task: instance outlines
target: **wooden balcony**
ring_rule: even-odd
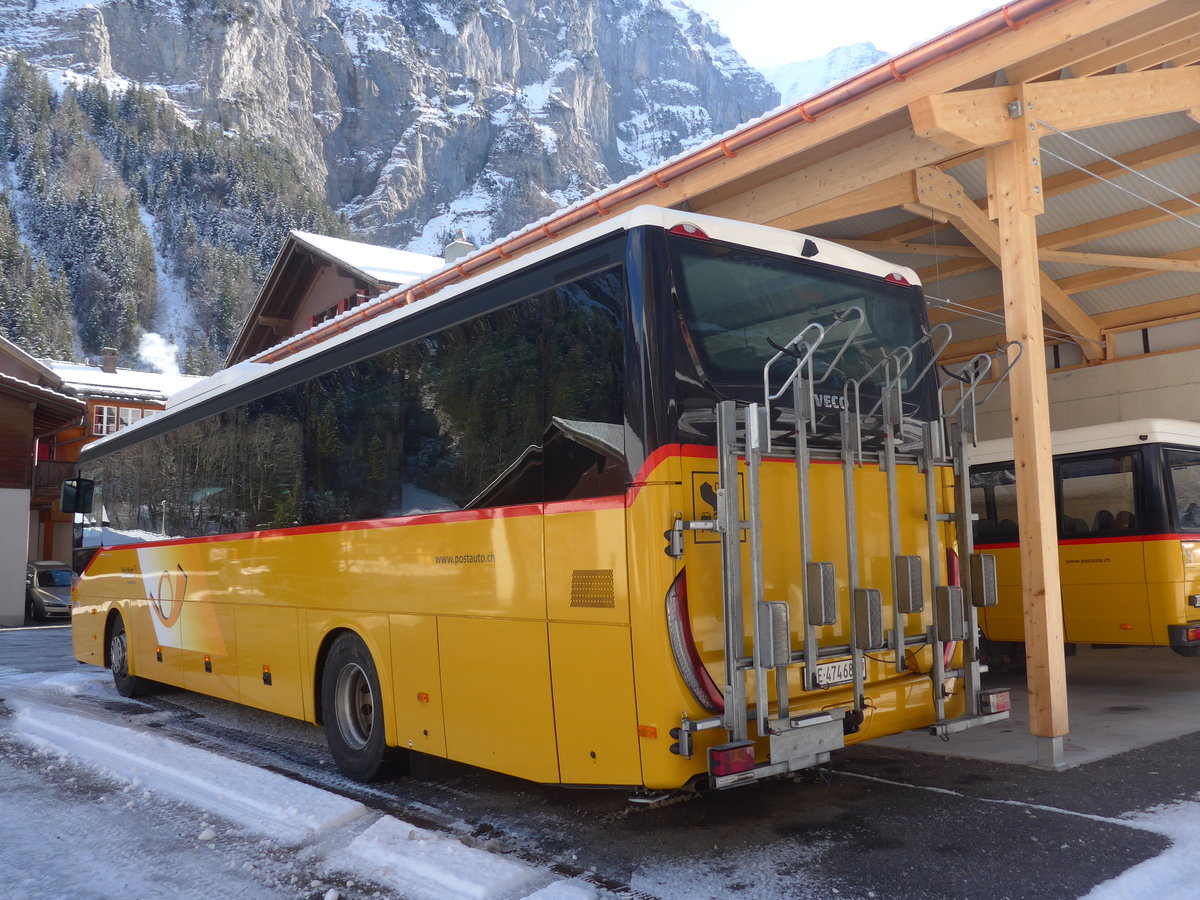
[[[33,467],[32,490],[32,502],[43,502],[59,498],[63,481],[74,476],[77,470],[78,463],[69,461],[50,461],[44,460],[35,462]]]

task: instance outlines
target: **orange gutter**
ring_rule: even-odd
[[[879,88],[898,82],[927,67],[1007,31],[1015,31],[1035,17],[1079,0],[1017,0],[861,73],[827,91],[761,119],[732,134],[665,165],[612,188],[505,241],[486,248],[453,267],[445,269],[352,313],[340,322],[311,330],[292,340],[257,354],[250,361],[273,363],[384,313],[411,303],[572,229],[602,218],[620,207],[709,165],[727,159],[786,130],[808,123]]]

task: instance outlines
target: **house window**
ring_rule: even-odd
[[[143,410],[136,408],[131,408],[121,407],[119,413],[119,422],[118,429],[123,428],[139,420],[143,417]]]
[[[98,405],[94,407],[93,430],[93,435],[102,436],[115,432],[118,428],[118,408],[114,406],[106,406]]]

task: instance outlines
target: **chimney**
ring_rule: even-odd
[[[102,355],[100,363],[100,368],[107,373],[116,373],[117,369],[117,355],[118,351],[114,348],[106,347],[102,349]]]
[[[451,264],[464,257],[477,249],[467,238],[463,229],[458,229],[455,236],[454,240],[445,246],[443,253],[443,258],[446,264]]]

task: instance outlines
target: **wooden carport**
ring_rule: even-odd
[[[965,358],[1010,339],[1024,344],[1025,361],[1014,369],[1010,394],[1016,456],[1031,730],[1039,739],[1039,761],[1057,766],[1068,729],[1047,383],[1047,345],[1060,348],[1049,356],[1085,367],[1112,361],[1115,334],[1200,318],[1200,227],[1188,217],[1200,212],[1200,11],[1194,0],[1017,0],[797,105],[789,106],[569,208],[360,313],[367,318],[640,203],[672,206],[822,235],[917,267],[926,285],[934,321],[956,320],[956,339],[946,358]],[[277,359],[327,336],[318,330],[260,355],[263,360]]]

